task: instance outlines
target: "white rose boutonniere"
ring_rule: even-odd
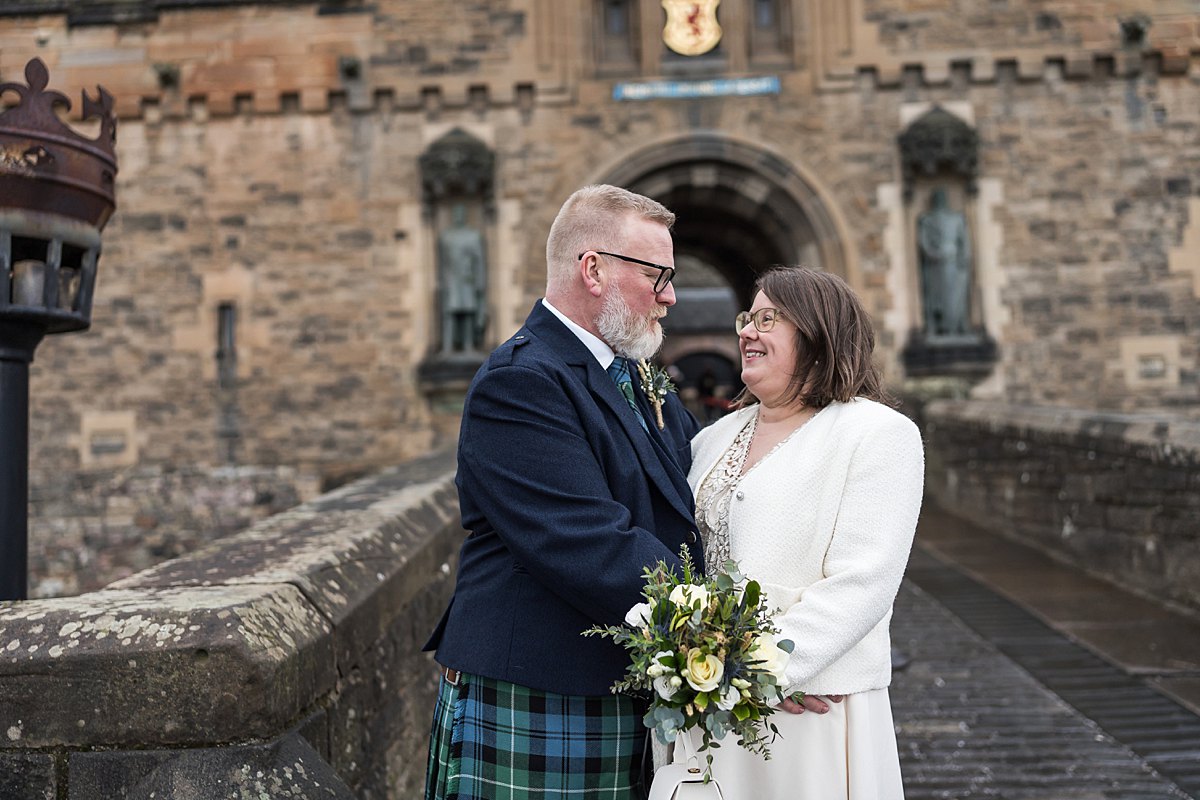
[[[674,392],[678,389],[671,380],[666,371],[644,359],[637,360],[637,366],[642,388],[654,408],[657,426],[659,430],[663,429],[665,424],[662,414],[662,404],[668,393]]]

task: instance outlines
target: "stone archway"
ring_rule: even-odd
[[[715,368],[727,362],[729,370],[715,369],[721,376],[720,396],[731,397],[740,389],[740,356],[732,322],[738,310],[750,307],[755,280],[761,271],[776,264],[802,264],[834,272],[859,289],[857,264],[846,228],[816,181],[797,166],[759,146],[715,133],[701,133],[658,141],[621,158],[619,163],[599,172],[595,181],[618,185],[661,201],[678,215],[674,233],[676,264],[680,269],[675,282],[678,301],[662,324],[668,334],[659,360],[676,367],[683,397],[696,396],[706,364]],[[700,417],[704,409],[696,404],[693,409]]]
[[[664,202],[679,218],[674,231],[677,260],[690,257],[712,266],[732,289],[741,308],[750,305],[753,282],[760,271],[775,264],[803,264],[835,272],[857,287],[857,266],[844,225],[816,181],[795,164],[764,148],[716,133],[700,133],[657,142],[623,157],[619,164],[602,171],[597,181],[622,186]]]

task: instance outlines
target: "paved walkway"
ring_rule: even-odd
[[[912,661],[894,677],[892,696],[908,800],[928,798],[1011,798],[1015,800],[1134,800],[1200,798],[1200,621],[1186,614],[1173,613],[1056,564],[1036,552],[981,531],[934,508],[926,509],[892,624],[893,641]]]

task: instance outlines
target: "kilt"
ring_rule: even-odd
[[[640,779],[647,732],[641,721],[645,704],[625,696],[582,697],[545,692],[497,680],[462,674],[456,687],[442,678],[434,714],[424,800],[546,800],[571,797],[586,800],[636,800],[645,796]]]

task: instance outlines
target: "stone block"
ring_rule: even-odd
[[[4,800],[57,800],[57,781],[54,757],[47,754],[0,751],[0,797]],[[6,720],[6,724],[14,720],[5,715],[0,718]],[[0,736],[4,735],[4,731],[0,731]]]
[[[69,790],[66,800],[95,800],[99,798],[122,798],[126,800],[226,800],[230,798],[305,798],[309,800],[357,800],[346,783],[298,733],[292,732],[271,743],[198,749],[146,751],[116,751],[72,753],[68,763]]]

